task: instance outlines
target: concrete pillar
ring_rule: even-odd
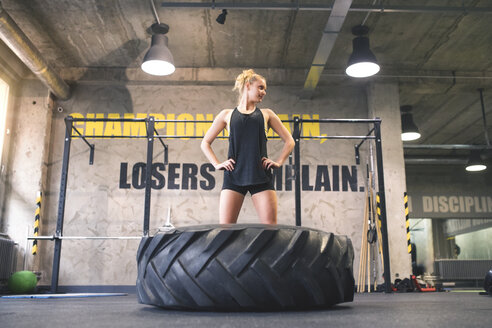
[[[13,240],[19,244],[19,252],[17,262],[17,270],[38,270],[39,246],[37,256],[33,257],[31,253],[32,241],[27,242],[27,236],[33,234],[37,192],[45,189],[50,138],[52,112],[48,103],[48,89],[38,81],[28,79],[21,88],[19,101],[14,111],[10,128],[11,132],[7,171],[5,178],[6,190],[4,220],[5,231]],[[44,221],[42,216],[41,225]]]
[[[383,157],[386,204],[388,229],[391,272],[392,282],[397,277],[409,277],[411,273],[411,257],[407,250],[404,204],[403,195],[406,190],[406,182],[403,152],[403,145],[401,139],[401,125],[399,97],[399,91],[397,82],[385,83],[373,82],[368,85],[367,92],[368,113],[369,117],[378,117],[382,119],[381,130]]]

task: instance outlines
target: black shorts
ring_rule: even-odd
[[[240,193],[244,195],[249,191],[251,195],[267,190],[274,190],[273,179],[271,179],[267,182],[264,183],[251,185],[241,186],[234,184],[226,174],[225,173],[223,183],[222,190],[226,189],[235,191]]]

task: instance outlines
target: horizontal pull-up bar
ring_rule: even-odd
[[[306,122],[307,123],[368,123],[374,123],[381,122],[381,119],[377,118],[373,119],[306,119],[298,118],[300,123]],[[145,123],[150,119],[146,118],[75,118],[68,115],[67,119],[76,122],[140,122]],[[174,123],[213,123],[213,120],[168,120],[154,119],[154,122],[165,123],[165,122]],[[296,121],[292,119],[290,120],[281,120],[282,122],[287,123],[293,123]]]
[[[358,136],[301,136],[298,138],[305,139],[375,139],[375,136],[366,136],[360,135]],[[116,139],[120,138],[127,139],[144,139],[148,137],[143,135],[141,136],[116,136],[94,135],[86,135],[80,137],[83,138],[106,139]],[[202,139],[204,136],[198,136],[176,135],[153,135],[153,138],[160,139]],[[280,139],[279,135],[278,136],[268,137],[269,140],[274,139]],[[227,139],[230,137],[219,136],[215,139]]]
[[[375,139],[375,136],[300,136],[301,139]]]
[[[299,118],[300,123],[304,122],[311,123],[363,123],[380,123],[381,119],[377,118],[373,119],[303,119]],[[284,122],[294,122],[294,120],[289,120],[287,121],[281,121]]]
[[[71,116],[67,116],[66,119],[71,121],[78,122],[103,122],[107,121],[112,122],[142,122],[144,123],[148,121],[148,118],[76,118]]]

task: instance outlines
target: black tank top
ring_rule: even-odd
[[[267,140],[265,132],[265,124],[263,115],[260,109],[256,108],[252,114],[242,114],[236,107],[231,114],[229,126],[229,145],[228,158],[234,159],[236,163],[233,171],[224,171],[228,175],[234,184],[241,186],[260,184],[270,181],[271,176],[271,171],[263,169],[261,159],[267,156],[267,148],[266,146]]]

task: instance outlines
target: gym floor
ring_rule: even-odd
[[[445,327],[490,327],[490,315],[492,308],[492,296],[479,295],[478,291],[457,292],[433,293],[400,293],[386,294],[382,293],[356,294],[354,302],[341,304],[325,310],[278,312],[196,312],[165,310],[151,306],[138,304],[135,293],[120,296],[49,299],[10,299],[0,298],[0,324],[1,328],[14,327],[107,327],[242,327],[246,328],[257,327],[348,327]]]

